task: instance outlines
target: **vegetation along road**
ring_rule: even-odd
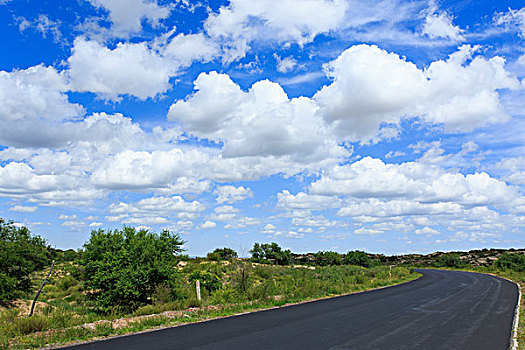
[[[419,270],[424,275],[417,280],[404,284],[387,288],[237,316],[79,345],[74,348],[87,349],[245,349],[463,349],[489,350],[507,349],[511,343],[512,324],[518,297],[518,287],[509,281],[488,275],[458,271],[430,270]]]

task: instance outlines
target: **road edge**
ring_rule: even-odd
[[[521,292],[521,288],[519,284],[513,281],[512,281],[518,288],[518,299],[517,304],[515,309],[515,313],[513,323],[511,338],[511,342],[510,349],[513,350],[517,350],[518,348],[518,332],[519,318],[521,302],[521,298],[522,294]]]
[[[462,269],[437,268],[433,268],[438,270],[453,271],[460,271],[488,275],[502,279],[510,282],[516,285],[518,289],[518,298],[516,306],[514,313],[513,322],[509,342],[508,350],[518,350],[519,343],[518,342],[518,338],[519,316],[521,308],[521,298],[522,296],[521,287],[519,283],[507,277],[502,276],[491,272],[483,272],[474,270]]]

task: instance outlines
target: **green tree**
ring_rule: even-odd
[[[272,263],[278,265],[287,265],[293,263],[293,258],[292,254],[290,250],[284,250],[276,243],[275,242],[268,244],[263,244],[255,243],[253,247],[250,251],[253,260],[260,263]]]
[[[177,234],[173,234],[165,230],[157,234],[144,229],[138,230],[131,227],[125,227],[121,230],[92,230],[90,239],[84,246],[82,257],[84,268],[84,277],[86,285],[92,292],[92,297],[103,311],[107,311],[111,308],[116,307],[127,311],[131,311],[149,302],[157,287],[161,285],[169,286],[173,291],[177,280],[177,273],[174,266],[177,262],[177,254],[182,251],[181,246],[184,243]]]
[[[207,254],[207,259],[209,260],[218,261],[227,260],[231,260],[238,257],[238,255],[236,251],[230,248],[223,247],[225,248],[218,248],[216,249],[212,252]]]
[[[315,258],[315,264],[321,266],[337,265],[341,265],[341,256],[339,253],[331,251],[320,251],[314,254]]]
[[[39,236],[33,236],[29,230],[24,226],[17,226],[11,221],[6,221],[0,217],[0,302],[12,300],[31,289],[31,282],[29,276],[32,272],[41,269],[50,262],[49,251],[45,240]]]
[[[350,265],[355,265],[365,267],[369,267],[373,264],[370,258],[366,252],[355,250],[357,251],[351,251],[347,253],[343,259],[343,264]]]

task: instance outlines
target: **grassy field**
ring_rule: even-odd
[[[177,267],[181,273],[176,297],[159,287],[150,303],[129,314],[115,312],[108,314],[99,310],[89,297],[78,277],[78,267],[71,263],[58,264],[40,297],[35,317],[27,318],[31,298],[18,300],[11,307],[0,309],[0,348],[37,348],[52,344],[60,344],[140,331],[153,328],[169,326],[219,317],[310,300],[361,291],[409,281],[420,276],[413,269],[404,267],[393,268],[390,275],[388,266],[366,268],[355,266],[283,266],[263,265],[237,259],[232,261],[212,262],[199,260],[180,263]],[[195,284],[191,280],[195,275],[215,277],[203,282],[201,302],[196,297]],[[34,275],[35,286],[42,281],[46,271],[42,271]]]

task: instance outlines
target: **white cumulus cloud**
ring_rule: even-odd
[[[217,195],[216,201],[220,204],[227,203],[231,204],[237,202],[242,201],[248,198],[253,197],[253,193],[250,188],[246,188],[242,186],[237,187],[228,185],[226,186],[222,186],[217,188],[214,193]]]
[[[162,56],[153,50],[145,43],[119,43],[113,50],[97,42],[80,37],[75,40],[72,54],[68,59],[70,83],[73,90],[81,92],[92,92],[111,99],[115,99],[122,95],[130,94],[144,100],[155,96],[166,91],[170,88],[169,79],[176,74],[178,67],[169,65]]]
[[[314,97],[321,108],[320,112],[340,137],[346,137],[354,141],[368,141],[380,132],[380,126],[385,123],[397,124],[405,117],[421,117],[423,120],[444,125],[448,132],[470,131],[477,127],[505,121],[509,118],[499,100],[498,89],[508,88],[515,89],[520,88],[519,81],[506,71],[504,59],[498,56],[488,59],[481,56],[472,57],[477,49],[467,45],[463,46],[446,60],[435,61],[423,70],[394,53],[390,53],[375,46],[357,45],[346,50],[335,60],[326,65],[327,74],[333,79],[333,83],[322,88]],[[467,64],[468,58],[472,58],[471,62]]]
[[[464,41],[465,37],[461,34],[465,31],[453,24],[454,17],[449,13],[445,11],[439,11],[435,3],[432,1],[430,6],[427,10],[422,30],[422,34],[426,35],[432,39],[439,38],[443,38],[455,41]]]
[[[151,1],[145,0],[89,0],[93,6],[103,8],[108,11],[108,15],[109,19],[112,23],[112,34],[117,37],[128,38],[130,35],[139,33],[142,29],[142,20],[148,21],[154,27],[158,26],[161,20],[167,18],[171,11],[169,6],[159,6],[156,0]]]

